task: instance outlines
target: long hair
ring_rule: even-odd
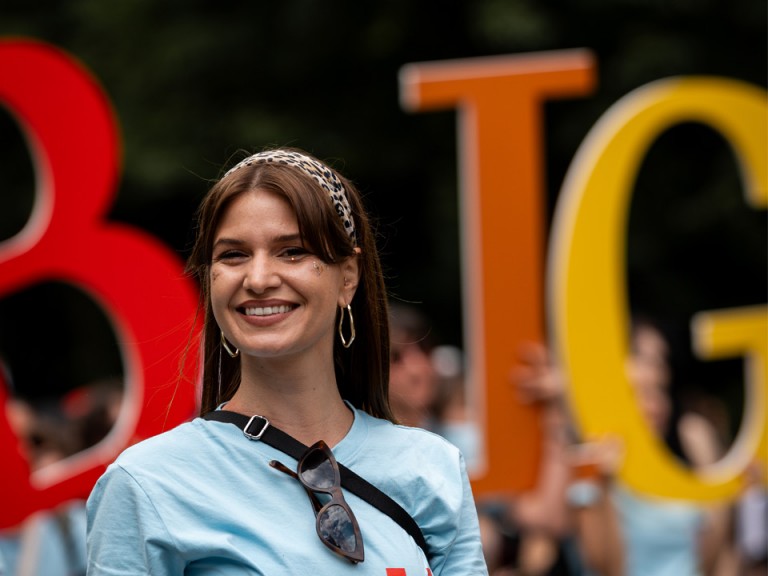
[[[351,306],[357,335],[351,348],[344,348],[338,339],[334,340],[334,365],[337,385],[342,397],[356,407],[374,416],[394,421],[388,402],[389,360],[389,333],[386,292],[374,235],[359,192],[352,182],[336,172],[345,188],[355,225],[356,241],[362,253],[356,254],[355,245],[347,232],[328,195],[313,178],[294,166],[276,163],[253,163],[227,174],[214,184],[203,199],[197,214],[197,232],[186,270],[197,278],[201,287],[199,307],[203,314],[203,365],[201,415],[233,397],[240,384],[240,360],[221,352],[221,333],[212,312],[210,275],[214,238],[225,210],[236,196],[257,189],[268,190],[284,197],[294,210],[303,242],[319,258],[328,264],[337,264],[350,257],[358,258],[360,278]],[[304,151],[288,148],[282,149],[312,157]]]

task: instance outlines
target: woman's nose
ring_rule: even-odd
[[[276,262],[267,255],[255,255],[247,268],[243,283],[244,288],[255,293],[260,294],[271,288],[279,286],[280,282],[280,278]]]

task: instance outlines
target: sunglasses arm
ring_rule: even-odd
[[[301,483],[296,472],[295,472],[277,460],[271,460],[269,463],[270,466],[280,471],[289,475],[299,482],[305,490],[311,501],[316,515],[318,514],[323,505],[312,491]]]

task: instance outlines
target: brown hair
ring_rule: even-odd
[[[240,383],[240,360],[220,353],[220,330],[213,316],[210,297],[210,271],[214,238],[225,209],[237,195],[260,188],[271,191],[284,197],[295,211],[302,240],[310,250],[327,263],[338,263],[350,257],[359,257],[360,280],[351,305],[357,336],[353,345],[346,350],[336,338],[333,352],[337,385],[342,397],[371,415],[393,421],[388,399],[389,363],[389,333],[386,292],[374,235],[358,190],[349,180],[336,173],[345,188],[355,224],[357,245],[362,251],[356,256],[355,247],[328,195],[313,178],[295,166],[275,163],[254,163],[227,174],[213,185],[202,201],[197,216],[197,236],[185,269],[199,280],[201,291],[199,308],[204,314],[202,361],[203,365],[201,415],[233,397]],[[309,156],[306,152],[294,149],[284,149]]]

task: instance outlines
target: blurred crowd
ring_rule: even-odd
[[[94,382],[73,390],[62,397],[50,398],[26,398],[13,395],[6,404],[6,415],[33,473],[93,446],[107,435],[116,421],[123,398],[123,382],[119,377]],[[0,576],[73,576],[84,575],[86,571],[85,536],[86,532],[85,499],[67,502],[55,509],[34,513],[21,526],[0,532]]]
[[[537,406],[541,415],[542,453],[537,483],[532,489],[505,497],[477,498],[484,549],[490,576],[755,576],[768,574],[768,500],[763,469],[757,464],[749,471],[745,489],[736,502],[707,505],[684,501],[663,500],[634,492],[616,477],[624,454],[619,437],[582,438],[568,407],[568,380],[542,343],[529,343],[519,350],[519,365],[510,368],[510,382],[521,402]],[[390,397],[393,410],[400,423],[428,428],[459,446],[470,469],[476,460],[480,439],[467,408],[461,351],[436,342],[428,319],[414,306],[393,303],[391,310],[392,335]],[[689,401],[684,411],[672,394],[671,340],[659,323],[639,316],[633,323],[627,373],[644,420],[680,462],[694,471],[715,463],[723,456],[730,441],[719,400],[701,395]]]
[[[730,504],[702,505],[687,502],[655,499],[634,492],[616,477],[624,452],[619,438],[581,438],[567,403],[568,382],[544,344],[531,343],[519,351],[519,364],[510,372],[510,383],[521,401],[537,406],[541,415],[542,454],[536,486],[523,493],[477,499],[484,552],[491,576],[754,576],[768,574],[768,506],[763,471],[755,465],[750,481],[738,500]],[[468,402],[462,350],[439,342],[428,318],[415,306],[392,302],[390,402],[400,424],[425,428],[445,437],[460,449],[471,472],[478,459],[481,439]],[[670,344],[661,327],[648,320],[638,318],[633,327],[627,370],[643,416],[674,455],[693,470],[718,461],[730,441],[714,411],[678,411],[671,394]],[[58,399],[31,400],[14,397],[6,406],[7,416],[34,471],[96,444],[109,432],[117,417],[123,396],[123,381],[117,378],[86,385]],[[85,502],[76,500],[54,510],[33,515],[21,526],[0,534],[0,576],[69,575],[85,574]],[[699,405],[713,406],[712,399]]]

